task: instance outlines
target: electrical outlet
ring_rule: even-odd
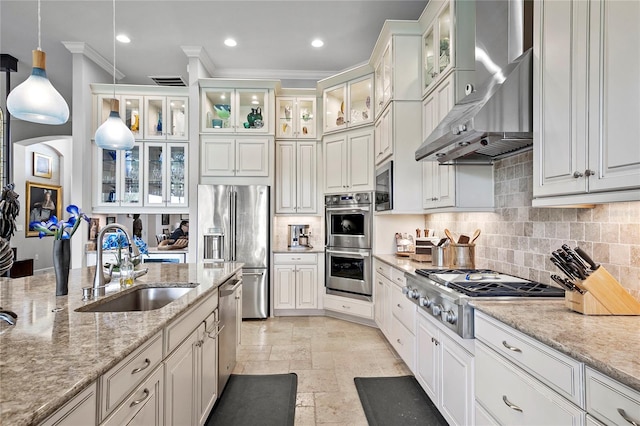
[[[39,254],[35,254],[34,259],[34,260],[38,261],[39,259]]]

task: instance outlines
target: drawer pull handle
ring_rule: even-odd
[[[343,308],[346,309],[350,309],[351,307],[346,305],[342,305]]]
[[[222,328],[221,326],[213,336],[211,332],[207,333],[208,337],[212,339],[216,339],[222,330],[224,329],[225,325],[222,325]]]
[[[398,337],[397,342],[398,343],[402,345],[402,343],[400,339]]]
[[[519,407],[517,405],[513,404],[508,400],[506,395],[503,395],[503,400],[506,405],[510,408],[514,410],[519,412],[523,412],[523,410]]]
[[[504,347],[512,351],[522,353],[521,349],[518,348],[510,345],[505,341],[502,342],[502,343]]]
[[[619,408],[617,408],[618,413],[622,416],[622,418],[630,424],[634,426],[640,426],[640,420],[635,420],[628,416],[623,409]]]
[[[144,362],[145,362],[145,365],[142,367],[136,368],[133,370],[132,370],[131,374],[135,374],[140,372],[144,370],[149,367],[151,363],[150,359],[146,358]]]
[[[140,399],[132,401],[130,405],[130,408],[135,406],[143,402],[148,397],[150,393],[148,389],[145,388],[143,392],[144,392],[144,396]]]

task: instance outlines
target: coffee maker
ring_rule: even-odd
[[[309,225],[288,225],[288,247],[292,248],[303,247],[309,247]]]

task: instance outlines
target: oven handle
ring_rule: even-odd
[[[368,257],[369,257],[369,253],[350,252],[344,251],[339,251],[326,249],[326,252],[332,254],[339,254],[355,256],[359,256],[363,258]]]
[[[343,212],[344,211],[353,211],[370,212],[372,208],[368,207],[326,207],[326,211],[328,212],[339,211]]]

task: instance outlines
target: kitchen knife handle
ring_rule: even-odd
[[[599,267],[586,252],[579,247],[577,247],[574,249],[577,255],[583,260],[590,265],[591,269],[591,270],[595,270]]]

